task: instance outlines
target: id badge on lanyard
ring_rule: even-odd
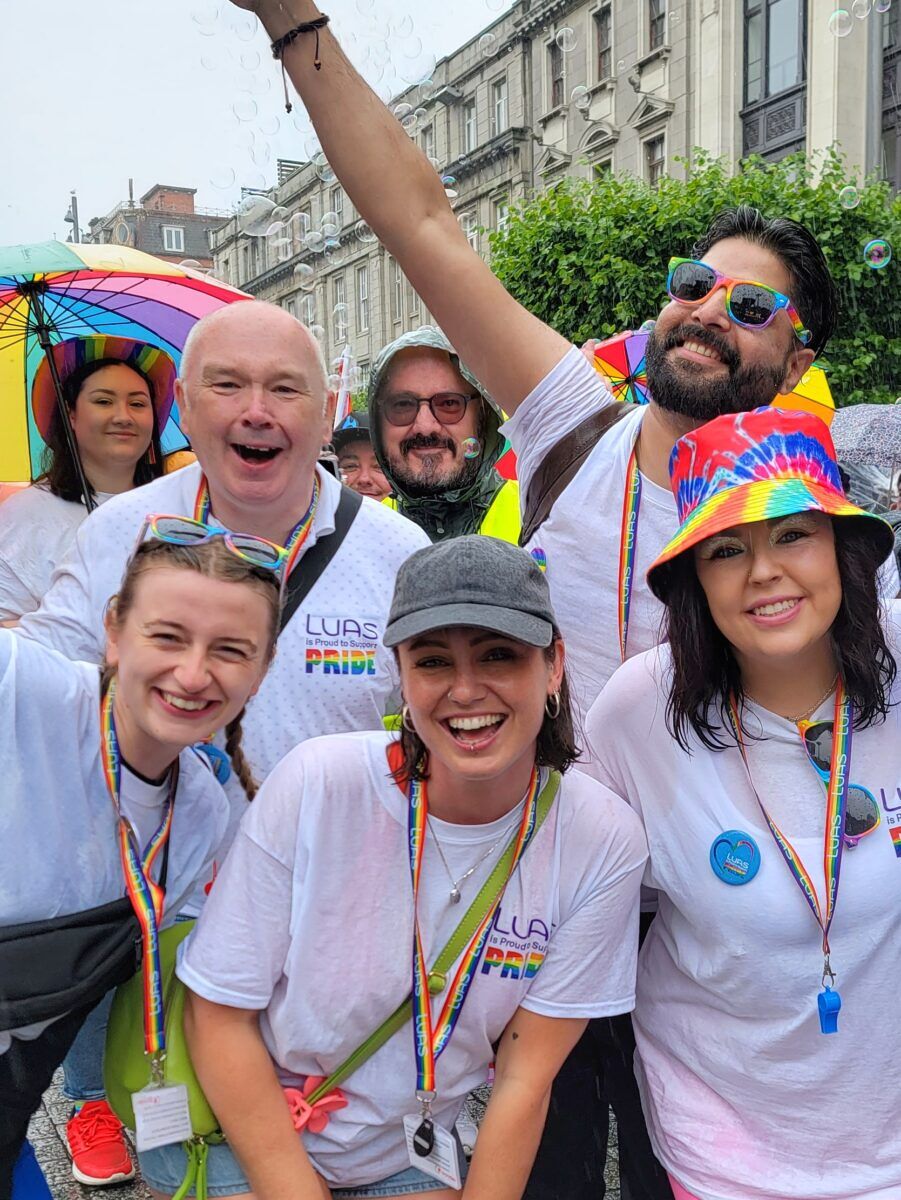
[[[166,1044],[162,972],[160,960],[159,933],[165,899],[164,889],[152,878],[153,866],[166,846],[171,832],[178,773],[177,762],[172,770],[163,818],[142,856],[133,831],[121,811],[121,759],[113,711],[116,683],[114,678],[101,701],[102,760],[108,789],[118,818],[118,842],[126,889],[142,931],[143,1007],[145,1053],[150,1061],[150,1083],[133,1097],[137,1150],[143,1151],[192,1138],[192,1131],[187,1090],[184,1085],[167,1086],[165,1082],[165,1058]]]

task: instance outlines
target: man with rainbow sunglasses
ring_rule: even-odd
[[[646,569],[679,525],[667,474],[669,457],[677,438],[718,415],[754,409],[793,389],[826,344],[837,322],[837,293],[822,251],[807,228],[742,206],[717,217],[686,259],[675,259],[660,276],[670,295],[656,322],[646,359],[653,403],[625,414],[587,451],[541,527],[526,544],[546,571],[567,649],[577,708],[584,714],[621,661],[658,643],[663,609],[645,584]],[[429,162],[348,61],[314,0],[232,0],[257,13],[312,120],[324,152],[351,200],[399,265],[457,351],[503,410],[513,415],[503,428],[517,454],[522,499],[556,442],[611,407],[614,398],[576,346],[517,304],[470,245]],[[671,1196],[669,1186],[650,1149],[633,1078],[631,1030],[594,1022],[555,1083],[545,1133],[526,1195],[529,1200],[597,1200],[603,1195],[608,1096],[618,1116],[623,1193],[636,1200]]]

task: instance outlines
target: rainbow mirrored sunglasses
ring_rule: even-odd
[[[784,309],[800,342],[806,346],[811,340],[811,332],[804,328],[797,310],[787,296],[758,282],[735,279],[724,275],[708,264],[697,260],[673,257],[668,264],[667,291],[671,299],[681,304],[690,306],[701,303],[719,287],[725,287],[726,307],[730,319],[737,324],[750,329],[764,329],[770,324],[780,309]]]
[[[237,533],[182,516],[161,514],[150,514],[145,520],[136,544],[140,545],[149,534],[157,540],[175,545],[190,546],[202,544],[218,537],[222,539],[227,549],[240,560],[254,567],[273,571],[278,575],[283,572],[289,554],[285,548],[257,535]]]

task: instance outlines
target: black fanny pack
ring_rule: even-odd
[[[0,927],[0,1030],[10,1030],[60,1017],[70,1011],[96,1003],[111,989],[128,980],[140,966],[142,935],[129,898],[122,898],[92,909],[57,918]]]

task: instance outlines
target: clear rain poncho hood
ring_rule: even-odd
[[[372,369],[367,397],[373,448],[384,473],[389,481],[399,511],[422,527],[432,541],[478,532],[486,512],[505,481],[496,470],[496,464],[506,447],[499,430],[505,416],[473,374],[460,359],[443,333],[435,326],[423,326],[395,339],[380,352]],[[482,446],[477,475],[462,487],[424,497],[412,497],[405,493],[392,473],[382,441],[379,394],[391,363],[398,352],[418,346],[444,352],[463,377],[483,398],[483,419],[479,434]]]

